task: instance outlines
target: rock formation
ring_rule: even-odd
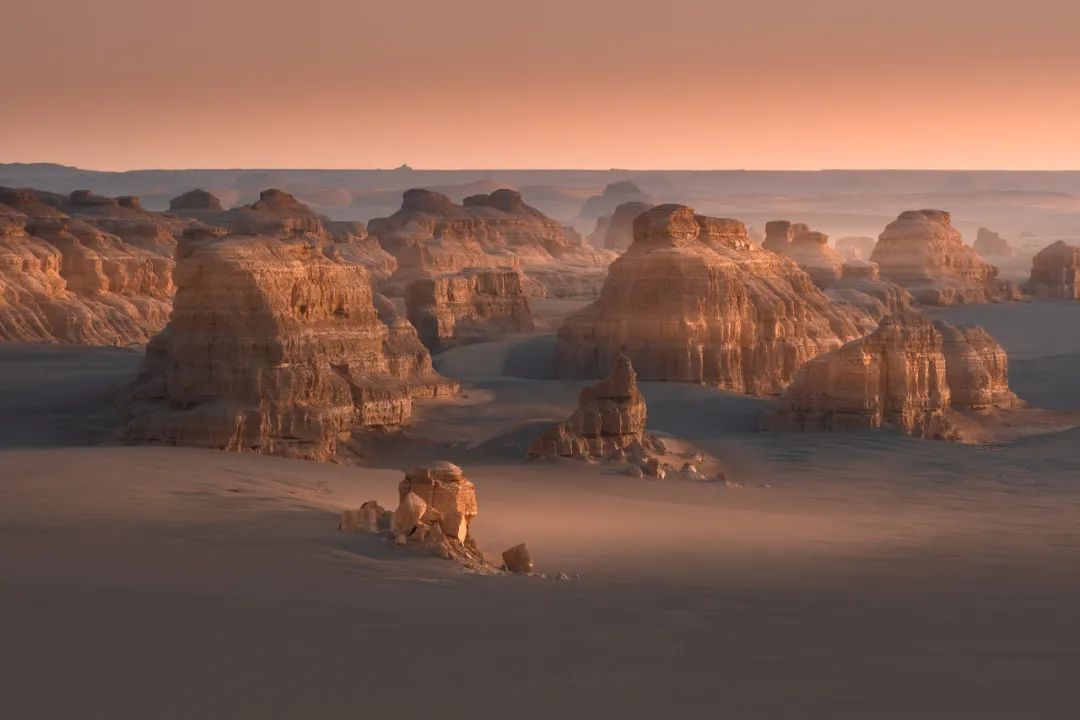
[[[1031,295],[1042,298],[1054,298],[1075,300],[1080,298],[1080,246],[1070,245],[1063,241],[1057,241],[1034,255],[1030,278],[1024,289]]]
[[[826,293],[834,299],[854,305],[876,321],[880,321],[887,315],[907,310],[913,304],[913,299],[908,291],[896,284],[881,278],[877,264],[871,261],[851,258],[842,265],[840,279],[832,283]]]
[[[811,279],[790,260],[752,245],[742,222],[698,216],[690,207],[663,204],[639,215],[634,224],[634,244],[612,264],[599,299],[566,319],[559,331],[556,349],[556,367],[559,377],[595,377],[609,365],[618,348],[623,347],[641,379],[695,382],[752,394],[777,394],[787,385],[800,365],[872,329],[874,321],[852,306],[836,303],[812,284]]]
[[[983,260],[975,250],[963,243],[959,232],[952,226],[949,213],[938,210],[903,211],[882,233],[870,259],[878,263],[882,276],[907,288],[919,303],[929,305],[949,305],[1011,300],[1019,298],[1019,291],[1015,284],[997,279],[998,269]]]
[[[963,442],[975,440],[979,414],[1016,409],[1023,404],[1008,388],[1006,355],[1000,346],[979,327],[956,328],[943,322],[934,323],[919,313],[908,312],[886,317],[873,333],[804,364],[782,399],[782,408],[765,422],[767,429],[834,431],[891,426],[913,436]]]
[[[641,203],[649,205],[653,204],[652,198],[645,193],[632,181],[625,180],[615,182],[607,185],[601,194],[589,197],[584,202],[579,215],[581,219],[588,220],[612,214],[619,205],[626,203]]]
[[[145,342],[167,322],[172,292],[172,260],[160,254],[137,247],[83,219],[71,217],[43,199],[39,191],[0,189],[0,339],[109,345],[126,345]]]
[[[398,269],[384,289],[390,294],[401,295],[409,283],[421,277],[457,272],[470,267],[507,267],[523,270],[536,285],[530,284],[530,295],[549,295],[561,297],[587,297],[595,295],[613,255],[584,245],[578,237],[569,237],[564,227],[523,202],[520,193],[505,189],[491,193],[466,197],[461,205],[454,204],[446,196],[426,190],[414,189],[405,192],[401,209],[389,217],[370,220],[368,229],[397,260]]]
[[[984,257],[1007,258],[1013,255],[1013,249],[1007,241],[997,233],[990,230],[984,227],[979,227],[974,245],[975,251]]]
[[[534,329],[533,317],[524,289],[524,281],[520,271],[509,268],[470,268],[458,273],[418,279],[409,284],[406,290],[407,314],[423,342],[435,354],[456,345],[490,340],[506,334],[530,332]]]
[[[836,250],[846,259],[861,259],[865,260],[870,258],[872,254],[877,241],[873,237],[857,236],[846,236],[839,238],[836,242]]]
[[[172,199],[169,204],[169,211],[182,216],[191,212],[219,213],[224,212],[221,202],[215,195],[201,189],[194,189]]]
[[[598,218],[596,229],[590,237],[590,243],[595,247],[621,252],[625,251],[633,241],[633,223],[637,216],[651,208],[650,204],[642,202],[629,202],[618,205],[612,214]]]
[[[150,342],[139,378],[130,390],[129,406],[134,418],[122,436],[129,441],[204,446],[322,460],[334,459],[339,443],[350,438],[355,429],[400,427],[410,421],[413,396],[450,395],[457,385],[437,375],[411,327],[389,327],[380,320],[367,273],[361,266],[330,259],[309,243],[262,236],[228,236],[226,230],[195,229],[186,235],[177,249],[177,294],[170,324]]]
[[[636,382],[636,374],[628,357],[618,351],[613,358],[610,376],[598,383],[583,389],[579,395],[577,408],[567,420],[546,431],[535,440],[528,452],[529,457],[611,458],[615,456],[636,458],[638,462],[644,461],[648,449],[653,443],[645,434],[647,408]]]
[[[765,230],[765,238],[762,244],[762,249],[777,253],[785,256],[793,240],[795,229],[790,221],[782,220],[774,220],[766,223]]]
[[[438,461],[416,469],[406,475],[399,485],[399,499],[404,502],[409,495],[419,497],[427,508],[423,522],[438,522],[445,537],[465,543],[471,538],[470,525],[479,512],[474,484],[467,479],[459,466],[445,461]]]
[[[775,232],[785,225],[789,226],[785,234],[790,236],[790,241],[785,245],[774,237],[771,243],[767,235],[766,243],[778,246],[774,251],[790,258],[810,275],[811,279],[818,287],[826,288],[836,283],[842,276],[843,257],[828,245],[828,235],[817,231],[813,231],[805,224],[791,224],[786,221],[774,221],[767,224],[767,228],[772,226]]]

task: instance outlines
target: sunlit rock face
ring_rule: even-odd
[[[1013,256],[1014,250],[1005,238],[995,232],[983,227],[979,227],[974,245],[975,251],[984,257],[1001,258],[1008,258]]]
[[[874,332],[804,364],[782,399],[781,408],[764,422],[768,429],[783,430],[838,431],[889,426],[918,437],[964,442],[971,440],[969,418],[962,413],[1016,409],[1023,404],[1007,387],[1008,360],[1003,350],[981,327],[957,328],[942,322],[934,323],[919,313],[907,312],[886,317]]]
[[[590,237],[590,243],[595,247],[621,252],[625,251],[633,241],[633,224],[636,217],[652,207],[649,203],[639,202],[630,202],[618,205],[612,214],[598,218],[596,230]]]
[[[65,213],[83,220],[108,233],[113,234],[132,246],[148,250],[172,258],[177,242],[191,222],[169,214],[150,211],[143,208],[139,197],[129,196],[112,198],[95,195],[87,191],[74,191],[58,208]]]
[[[177,293],[170,324],[150,342],[139,378],[130,390],[129,407],[134,417],[123,436],[128,441],[203,446],[321,460],[334,459],[339,445],[360,428],[396,428],[410,422],[413,397],[451,394],[457,386],[433,372],[429,356],[412,329],[389,327],[380,320],[367,271],[359,265],[333,260],[308,243],[263,236],[229,236],[224,229],[190,231],[178,246]]]
[[[444,195],[427,190],[416,189],[405,192],[401,209],[390,217],[373,219],[367,228],[397,261],[398,269],[384,288],[390,295],[402,295],[408,284],[421,277],[457,272],[469,267],[508,267],[525,271],[528,291],[531,296],[576,297],[595,297],[613,254],[587,247],[576,234],[568,235],[566,228],[523,202],[520,193],[506,189],[465,198],[462,205],[457,205]]]
[[[55,207],[65,200],[35,191],[0,189],[0,339],[102,345],[126,345],[145,342],[167,322],[173,290],[173,260],[161,254],[129,243],[83,219],[70,216]]]
[[[609,458],[621,453],[644,452],[647,407],[636,383],[636,375],[629,357],[617,352],[612,362],[610,375],[600,382],[581,391],[575,411],[567,420],[546,431],[533,443],[528,452],[530,457]]]
[[[1045,248],[1034,256],[1030,277],[1025,287],[1026,292],[1037,297],[1075,300],[1080,298],[1080,246],[1071,245],[1063,241],[1058,241]]]
[[[836,244],[836,249],[845,260],[856,259],[861,259],[865,260],[870,258],[877,241],[874,238],[862,236],[847,236],[837,239]]]
[[[938,210],[904,211],[883,231],[870,259],[878,263],[882,276],[907,288],[919,303],[929,305],[947,305],[1003,301],[1019,299],[1019,288],[1013,283],[997,279],[998,269],[981,258],[975,250],[963,243],[959,232],[952,226],[949,213]]]
[[[487,341],[512,333],[531,332],[534,328],[532,313],[526,296],[521,272],[510,268],[472,268],[453,274],[415,280],[406,288],[406,302],[408,318],[416,328],[422,341],[433,352],[439,352],[457,345]]]
[[[791,259],[810,275],[813,282],[820,287],[826,288],[836,283],[842,277],[843,256],[828,245],[828,236],[822,232],[814,231],[804,224],[791,224],[786,221],[775,221],[767,224],[767,229],[772,227],[775,235],[782,228],[788,228],[782,235],[791,239],[783,243],[778,237],[774,237],[772,244],[777,247],[774,251]],[[765,243],[770,244],[768,234]]]
[[[623,348],[641,379],[703,383],[745,393],[764,394],[780,393],[803,363],[871,330],[874,322],[855,307],[832,301],[791,260],[753,246],[741,221],[702,217],[686,206],[662,204],[636,217],[633,244],[612,266],[599,299],[566,319],[557,336],[556,365],[559,378],[596,377],[607,370],[618,348]]]

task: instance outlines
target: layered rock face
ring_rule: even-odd
[[[1045,248],[1034,256],[1030,277],[1024,289],[1031,295],[1043,298],[1080,299],[1080,246],[1071,245],[1062,241],[1058,241]]]
[[[765,238],[762,243],[762,248],[785,256],[792,243],[796,229],[790,221],[782,220],[774,220],[766,223],[765,230]]]
[[[440,352],[456,345],[487,341],[506,334],[530,332],[534,329],[533,316],[525,293],[522,272],[509,268],[472,268],[459,273],[415,280],[406,289],[407,315],[425,345],[433,352]]]
[[[44,200],[35,190],[0,190],[0,339],[104,345],[126,345],[145,342],[166,323],[171,302],[173,261],[165,256],[132,245],[85,220],[69,216]]]
[[[625,251],[633,241],[633,223],[637,216],[651,208],[650,204],[642,202],[631,202],[618,205],[612,214],[603,216],[597,220],[597,228],[590,237],[591,244],[595,247],[621,252]]]
[[[870,258],[872,254],[877,241],[874,238],[862,236],[848,236],[839,238],[836,242],[836,249],[846,260],[855,259],[861,259],[865,260]]]
[[[637,386],[635,372],[629,358],[620,352],[613,357],[610,376],[596,384],[582,390],[578,399],[578,407],[568,419],[545,432],[533,443],[528,452],[530,457],[545,457],[608,458],[618,454],[643,454],[645,450],[646,403]]]
[[[559,377],[594,377],[608,367],[618,348],[623,347],[641,379],[703,383],[745,393],[768,394],[781,392],[804,362],[861,335],[873,327],[873,321],[856,308],[830,300],[791,260],[757,248],[750,242],[745,225],[737,221],[702,217],[686,206],[662,204],[637,217],[634,227],[635,242],[611,267],[599,300],[567,318],[560,330],[556,347],[556,366]]]
[[[997,279],[998,269],[983,260],[975,250],[963,243],[959,232],[952,227],[949,213],[938,210],[904,211],[883,231],[870,259],[879,264],[881,275],[907,288],[919,303],[933,305],[980,303],[1019,299],[1019,290],[1015,284]]]
[[[782,409],[765,421],[767,429],[835,431],[891,426],[913,436],[962,442],[970,440],[969,413],[1016,409],[1023,404],[1007,387],[1007,359],[1002,348],[979,327],[957,328],[942,322],[934,323],[917,312],[908,312],[886,317],[873,333],[805,364],[783,397]]]
[[[178,240],[190,222],[172,215],[149,211],[143,208],[138,197],[124,196],[113,198],[95,195],[84,190],[72,192],[59,207],[63,212],[88,222],[103,231],[117,236],[130,245],[172,258]]]
[[[840,279],[832,283],[827,292],[833,299],[854,305],[878,322],[887,315],[908,310],[913,303],[913,299],[908,291],[896,284],[881,278],[877,264],[871,261],[851,258],[842,265]]]
[[[974,245],[975,251],[984,257],[990,257],[1005,258],[1012,257],[1014,250],[1006,240],[997,233],[990,230],[984,227],[980,227],[977,232],[977,236]]]
[[[788,226],[785,235],[790,235],[790,241],[785,245],[777,237],[770,243],[768,234],[765,243],[779,246],[774,252],[787,256],[809,274],[813,282],[820,287],[826,288],[836,283],[842,277],[843,256],[829,246],[827,234],[812,230],[805,224],[791,224],[786,221],[774,221],[767,224],[767,229],[772,226],[775,234],[781,228]]]
[[[560,224],[524,203],[519,193],[506,189],[465,198],[462,205],[453,204],[445,195],[415,188],[405,193],[401,210],[389,217],[371,220],[368,229],[397,261],[399,269],[384,287],[389,294],[403,294],[406,286],[418,278],[459,271],[472,267],[509,267],[523,270],[536,285],[529,287],[530,295],[550,295],[560,297],[593,296],[601,283],[612,254],[586,247],[578,237],[569,236]]]
[[[321,460],[333,460],[340,442],[349,439],[355,429],[398,427],[410,422],[413,397],[450,394],[457,386],[437,375],[412,328],[390,327],[380,321],[368,276],[361,266],[332,260],[308,243],[261,236],[222,236],[228,231],[191,231],[178,246],[177,293],[170,324],[150,343],[139,378],[130,390],[130,408],[134,418],[122,437],[130,441],[203,446]]]

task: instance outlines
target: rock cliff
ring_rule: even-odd
[[[506,334],[530,332],[535,328],[521,272],[510,268],[471,268],[458,273],[418,279],[409,284],[406,290],[407,317],[416,328],[422,341],[433,352],[440,352],[456,345],[487,341]]]
[[[663,204],[639,215],[634,224],[634,244],[613,263],[599,299],[566,319],[559,331],[556,349],[556,367],[559,377],[595,377],[609,365],[617,349],[623,347],[641,379],[696,382],[752,394],[780,393],[803,363],[869,331],[874,323],[866,314],[849,305],[836,303],[813,285],[809,277],[790,260],[754,247],[742,222],[698,216],[690,207]]]
[[[393,326],[381,322],[367,272],[359,265],[333,260],[308,243],[263,236],[230,236],[225,229],[190,230],[177,248],[177,296],[169,325],[149,343],[141,374],[129,392],[128,404],[134,418],[122,436],[127,441],[204,446],[322,460],[334,459],[339,445],[359,429],[400,427],[410,422],[413,397],[451,394],[457,385],[437,375],[410,325],[402,319],[388,318]]]
[[[974,245],[975,251],[984,257],[1007,258],[1011,257],[1014,251],[1006,239],[997,233],[990,230],[984,227],[979,227]]]
[[[949,213],[938,210],[903,211],[882,233],[870,259],[878,263],[882,276],[907,288],[919,304],[942,305],[980,303],[1019,299],[1019,290],[1015,284],[997,279],[998,269],[983,260],[975,250],[963,243],[959,232],[952,226]]]
[[[1034,256],[1029,280],[1025,287],[1026,292],[1036,297],[1067,299],[1073,300],[1080,299],[1080,246],[1071,245],[1059,240],[1045,248]]]
[[[840,279],[833,282],[826,292],[834,299],[854,305],[876,321],[880,321],[887,315],[907,310],[913,303],[913,299],[908,291],[896,284],[881,278],[877,264],[871,261],[851,258],[842,265]]]
[[[641,202],[629,202],[618,205],[612,214],[598,218],[596,228],[589,239],[591,244],[595,247],[621,252],[625,251],[633,241],[633,223],[637,216],[653,207],[649,203]]]

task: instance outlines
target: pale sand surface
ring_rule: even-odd
[[[483,374],[519,346],[550,341],[539,336],[455,350],[436,359],[440,367],[471,366],[465,401],[424,406],[417,427],[372,452],[372,467],[329,465],[195,449],[97,446],[117,418],[100,400],[107,386],[133,374],[138,355],[110,350],[0,345],[0,668],[5,716],[19,718],[535,717],[926,718],[1075,718],[1080,694],[1080,430],[1030,438],[995,449],[917,441],[884,433],[771,435],[755,432],[757,415],[769,402],[686,385],[644,383],[652,429],[690,439],[722,458],[737,486],[631,479],[604,465],[520,460],[536,430],[567,415],[582,384]],[[470,577],[448,562],[409,553],[380,538],[336,533],[336,513],[372,497],[392,507],[401,470],[437,457],[460,462],[477,485],[481,513],[473,529],[487,552],[526,540],[547,578]],[[1080,304],[1027,304],[946,311],[950,319],[982,322],[1013,353],[1012,386],[1029,401],[1056,386],[1060,409],[1080,409],[1074,370],[1080,366],[1080,325]]]

